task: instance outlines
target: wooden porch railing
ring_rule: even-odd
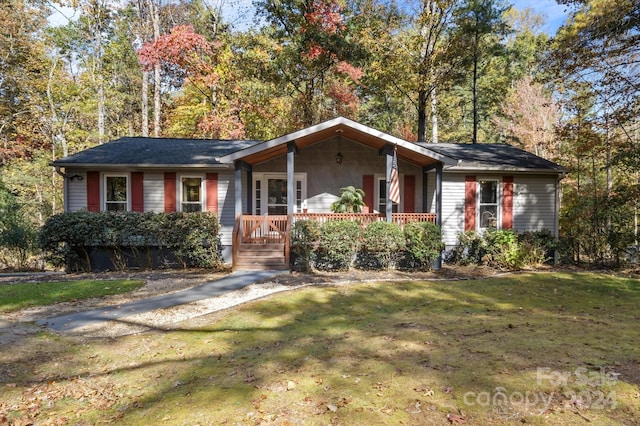
[[[288,222],[288,215],[244,215],[235,223],[233,235],[234,247],[239,243],[253,244],[286,243],[288,238],[292,224]],[[292,221],[303,220],[315,220],[321,225],[328,221],[339,220],[355,221],[364,226],[374,222],[385,220],[385,215],[374,213],[295,213]],[[391,220],[402,227],[407,223],[412,222],[436,222],[436,215],[429,213],[394,213]]]
[[[296,213],[293,220],[315,220],[321,225],[327,221],[336,220],[344,220],[355,221],[366,227],[369,223],[385,220],[386,215],[374,213]],[[392,213],[392,221],[403,227],[405,223],[414,222],[429,222],[436,223],[436,215],[431,213]]]
[[[243,215],[241,219],[242,223],[241,230],[241,242],[247,244],[258,244],[281,243],[285,243],[289,228],[288,215],[269,215],[263,216],[247,215]]]

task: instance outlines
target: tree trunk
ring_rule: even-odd
[[[418,91],[418,127],[417,142],[426,142],[426,130],[427,112],[426,114],[428,95],[428,91],[421,87]]]
[[[160,137],[161,107],[161,95],[160,91],[161,85],[161,77],[160,66],[158,63],[154,68],[154,137]]]
[[[431,109],[432,131],[432,143],[436,144],[439,142],[438,131],[437,103],[436,89],[434,86],[431,93]]]
[[[477,31],[475,35],[475,40],[473,62],[473,74],[472,91],[473,113],[473,132],[472,141],[474,144],[478,143],[477,137],[478,119],[478,106],[477,91],[478,69],[478,64],[479,60],[478,55],[478,45],[479,41],[478,36],[479,38]]]
[[[473,100],[473,143],[478,143],[478,63],[480,60],[480,35],[478,27],[479,23],[479,18],[477,13],[475,14],[476,22],[473,43],[473,77],[472,92]]]
[[[154,137],[160,137],[161,111],[161,68],[160,64],[156,64],[154,68]],[[154,39],[158,39],[160,36],[160,24],[159,5],[153,0],[149,0],[150,6],[150,10],[152,17],[154,35]]]
[[[148,85],[149,74],[147,71],[143,71],[142,77],[141,98],[141,133],[143,137],[149,137],[149,122],[148,99],[149,83]]]

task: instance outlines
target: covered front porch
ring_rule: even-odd
[[[275,245],[282,245],[283,256],[288,260],[288,235],[294,221],[302,218],[322,221],[342,219],[367,222],[383,220],[403,224],[409,221],[429,221],[441,226],[442,198],[442,174],[444,166],[456,164],[454,160],[423,147],[383,133],[341,117],[285,136],[240,150],[220,159],[235,164],[234,186],[235,222],[233,237],[233,257],[235,266],[243,249],[252,251],[252,255],[257,256],[256,248],[260,244],[272,258]],[[340,188],[348,186],[360,188],[364,191],[365,213],[346,215],[331,213],[330,206],[339,196]],[[397,159],[401,202],[392,202],[389,192],[392,172],[394,168],[394,155]]]

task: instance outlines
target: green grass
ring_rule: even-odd
[[[467,425],[508,424],[537,424],[570,425],[589,423],[595,425],[635,424],[640,415],[640,335],[639,331],[640,281],[610,275],[586,273],[526,273],[491,279],[443,282],[391,282],[330,287],[310,287],[277,295],[180,324],[175,330],[162,330],[114,339],[88,341],[42,334],[0,354],[0,382],[4,403],[0,401],[0,420],[3,409],[10,422],[19,418],[45,424],[54,421],[87,424],[114,422],[122,424],[290,424],[451,425],[446,416],[461,416]],[[512,400],[500,405],[501,394]]]
[[[12,312],[28,307],[49,305],[57,303],[105,296],[130,292],[143,286],[145,281],[137,280],[79,280],[77,281],[49,282],[35,283],[6,284],[0,285],[0,312]]]

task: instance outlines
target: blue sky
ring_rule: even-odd
[[[544,17],[546,23],[542,29],[542,30],[551,35],[554,35],[559,27],[565,23],[569,13],[567,6],[557,4],[554,0],[509,0],[517,9],[522,9],[529,8],[534,10],[538,14]]]
[[[568,10],[566,6],[559,5],[553,0],[509,0],[517,9],[531,8],[538,14],[544,17],[546,23],[542,30],[553,36],[558,28],[565,22],[568,15]],[[240,29],[246,28],[252,26],[253,13],[252,0],[207,0],[210,5],[222,5],[223,11],[227,12],[225,17],[235,28]],[[49,20],[55,25],[60,25],[66,23],[67,19],[59,13],[55,13]],[[58,7],[64,14],[68,18],[74,19],[74,15],[72,10],[68,8]]]

